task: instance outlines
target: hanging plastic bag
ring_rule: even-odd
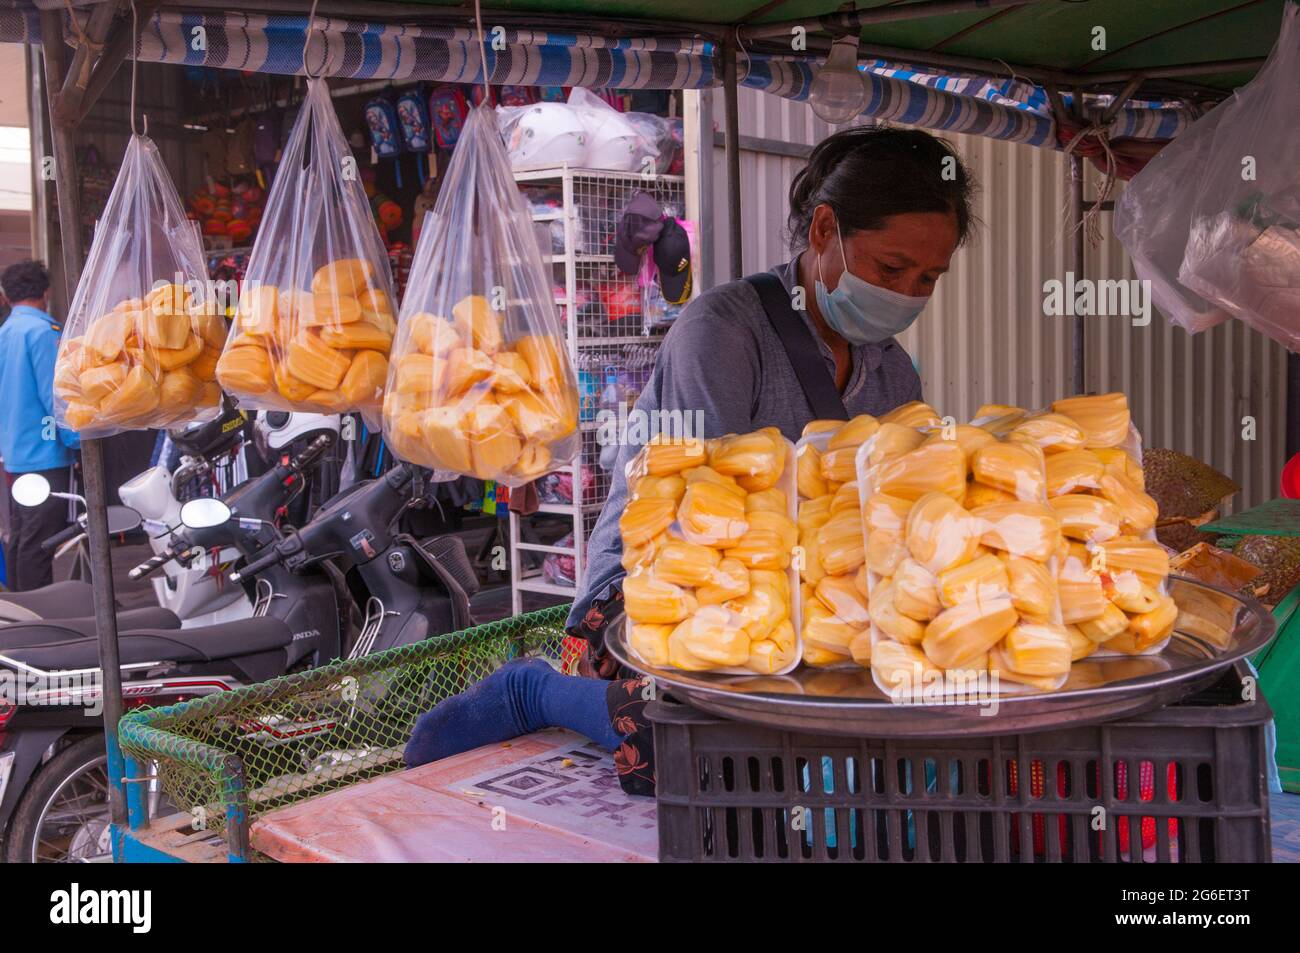
[[[1228,320],[1231,315],[1184,286],[1178,279],[1191,224],[1192,207],[1186,199],[1188,182],[1198,176],[1208,158],[1223,111],[1215,108],[1166,146],[1128,183],[1116,205],[1114,231],[1131,258],[1138,278],[1150,281],[1153,304],[1173,323],[1194,334]]]
[[[1300,150],[1300,110],[1296,98],[1296,78],[1300,73],[1300,8],[1290,3],[1284,9],[1279,37],[1266,63],[1252,81],[1215,109],[1218,118],[1212,146],[1200,168],[1198,185],[1185,191],[1192,199],[1190,233],[1179,274],[1181,283],[1292,350],[1300,349],[1300,203],[1300,169],[1293,158]]]
[[[377,427],[395,323],[392,282],[388,261],[349,145],[341,130],[324,80],[312,79],[283,155],[250,259],[237,314],[217,370],[222,387],[247,408],[325,413],[359,412]]]
[[[384,409],[384,436],[396,454],[415,464],[517,487],[569,463],[578,450],[578,391],[555,307],[551,279],[542,263],[525,201],[512,177],[493,109],[478,106],[470,114],[451,162],[437,204],[422,230],[402,305]]]
[[[120,172],[99,223],[71,307],[56,361],[53,404],[59,424],[93,439],[129,430],[169,427],[184,422],[215,419],[222,401],[215,370],[227,329],[206,281],[206,265],[196,226],[188,218],[154,142],[137,134],[129,140]]]

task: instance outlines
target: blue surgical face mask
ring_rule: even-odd
[[[821,278],[820,257],[818,261],[818,277],[815,283],[816,300],[821,313],[829,325],[849,342],[858,345],[881,342],[902,332],[913,324],[930,298],[908,296],[874,285],[848,271],[838,219],[837,231],[844,268],[836,289],[828,292]]]

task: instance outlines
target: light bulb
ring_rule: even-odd
[[[857,64],[858,36],[852,35],[836,39],[826,60],[813,80],[809,94],[809,102],[815,114],[824,121],[833,124],[841,124],[849,121],[859,114],[865,105],[866,91]]]

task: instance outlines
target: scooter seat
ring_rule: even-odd
[[[0,654],[7,654],[8,649],[77,641],[83,639],[97,639],[97,627],[95,618],[75,618],[16,623],[0,626]],[[148,607],[118,613],[118,633],[141,629],[162,630],[180,629],[180,620],[172,611],[158,607]]]
[[[0,592],[0,621],[32,621],[49,618],[58,619],[92,616],[94,612],[92,584],[83,581],[69,580],[52,584],[38,589],[21,592]]]
[[[119,656],[121,664],[171,661],[193,663],[211,662],[282,649],[292,642],[293,634],[282,620],[258,616],[207,627],[187,629],[145,629],[119,633]],[[0,654],[21,663],[47,671],[95,668],[99,666],[99,650],[97,638],[65,630],[63,639],[11,648],[0,646]]]

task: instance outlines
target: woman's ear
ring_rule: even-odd
[[[821,255],[833,238],[835,233],[835,218],[832,210],[828,204],[821,204],[814,209],[809,226],[808,244],[815,254]]]

